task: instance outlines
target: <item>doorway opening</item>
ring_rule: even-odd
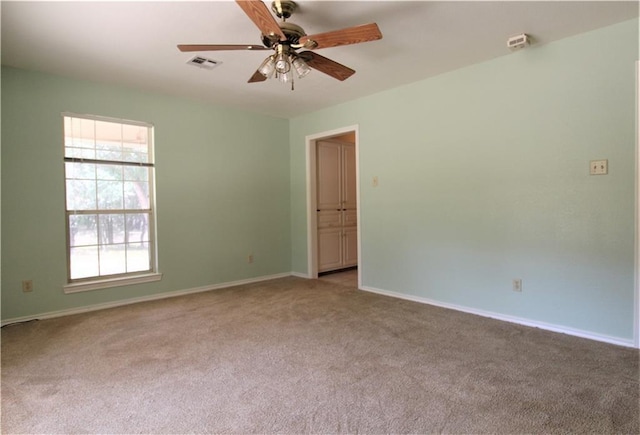
[[[357,268],[358,280],[358,288],[361,284],[361,251],[360,208],[359,161],[359,141],[358,126],[354,125],[311,135],[306,137],[307,209],[307,243],[308,277],[317,280],[320,268],[319,262],[320,258],[319,251],[320,247],[319,234],[319,229],[323,231],[323,236],[332,237],[329,233],[338,231],[336,227],[330,231],[325,228],[319,228],[318,214],[322,213],[322,219],[330,214],[323,211],[319,205],[318,190],[318,148],[324,143],[343,144],[353,147],[353,156],[355,167],[355,173],[353,177],[354,189],[350,190],[355,193],[355,211],[344,205],[334,207],[334,217],[342,222],[348,220],[352,225],[345,233],[340,235],[345,241],[343,247],[349,254],[351,261],[346,267]],[[354,265],[354,248],[357,258]],[[338,269],[342,266],[336,265],[333,269]],[[351,237],[355,234],[356,240]],[[335,234],[334,240],[338,240]]]
[[[358,289],[357,274],[357,267],[351,267],[353,268],[344,269],[337,271],[324,272],[320,272],[318,279],[321,281],[345,287],[354,288]]]

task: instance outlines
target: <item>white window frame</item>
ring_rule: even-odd
[[[162,278],[162,274],[158,272],[155,194],[154,133],[153,124],[143,122],[92,115],[63,112],[62,117],[64,137],[64,122],[67,117],[129,125],[140,126],[148,128],[148,140],[149,162],[134,165],[149,167],[149,209],[143,211],[149,214],[149,246],[150,266],[149,270],[138,272],[133,272],[111,275],[94,276],[90,277],[71,279],[71,239],[69,222],[70,216],[78,214],[76,210],[67,210],[67,184],[66,167],[64,180],[65,184],[65,214],[67,282],[63,287],[64,293],[72,293],[143,283],[157,281]],[[103,163],[118,164],[118,162],[97,159],[93,160],[78,158],[66,157],[65,151],[65,141],[63,136],[63,149],[64,163],[70,162],[83,163]],[[127,214],[132,210],[116,210],[95,208],[96,214],[101,210],[111,213],[117,213]],[[121,166],[129,166],[133,163],[123,161]]]

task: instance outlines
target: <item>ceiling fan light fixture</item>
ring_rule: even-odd
[[[311,69],[304,60],[299,57],[295,57],[292,61],[293,66],[297,73],[298,77],[298,78],[302,78],[309,74],[311,71]]]
[[[285,73],[277,73],[276,75],[279,81],[286,84],[292,82],[294,78],[293,74],[294,73],[290,70]]]
[[[273,74],[275,70],[275,67],[276,63],[274,55],[271,55],[264,60],[258,69],[258,72],[267,78],[270,78]]]
[[[275,63],[275,69],[280,75],[285,74],[289,72],[291,68],[291,64],[288,58],[283,52],[279,52],[276,56]]]

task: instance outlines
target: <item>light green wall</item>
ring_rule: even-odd
[[[490,61],[290,120],[293,271],[307,273],[305,158],[305,136],[359,124],[362,247],[361,266],[364,286],[625,339],[633,338],[634,256],[635,63],[638,58],[638,20],[633,20],[543,46],[536,46]],[[594,159],[609,159],[609,176],[588,176],[588,163]],[[512,278],[523,279],[523,293],[511,291]],[[379,176],[379,187],[371,187],[372,176]]]
[[[2,68],[2,320],[6,319],[245,279],[290,271],[289,141],[287,120],[243,112],[201,103],[8,68]],[[91,114],[152,122],[155,126],[156,175],[160,272],[164,274],[162,281],[158,282],[65,295],[61,289],[66,279],[62,123],[62,111]],[[33,279],[34,293],[22,293],[21,280]],[[247,265],[246,258],[252,251],[256,262]]]

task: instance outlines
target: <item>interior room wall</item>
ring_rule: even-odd
[[[290,227],[288,121],[207,104],[10,68],[2,68],[2,320],[88,306],[282,273],[290,272]],[[158,282],[69,294],[63,294],[66,272],[62,111],[144,121],[155,124],[157,222],[159,269],[164,278]],[[33,293],[22,293],[21,280],[33,280]],[[252,252],[255,261],[250,265],[246,258]]]
[[[634,245],[635,63],[638,58],[638,19],[547,44],[532,47],[489,61],[290,120],[291,162],[292,270],[302,274],[307,272],[305,137],[349,125],[359,125],[361,268],[363,287],[524,320],[624,343],[632,343],[634,300]],[[609,159],[609,175],[589,176],[589,160]],[[522,279],[522,292],[512,291],[512,279]],[[372,186],[373,176],[378,177],[379,186]]]

